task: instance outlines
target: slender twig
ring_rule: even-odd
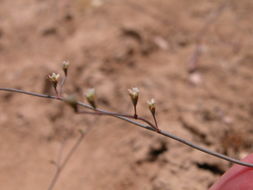
[[[58,155],[56,163],[57,168],[58,167],[60,167],[62,159],[63,153],[64,148],[66,143],[66,138],[65,138],[60,142],[60,146]]]
[[[78,138],[76,142],[70,150],[64,159],[62,163],[58,163],[56,168],[56,171],[52,179],[48,188],[48,190],[52,190],[54,187],[60,176],[60,175],[72,156],[79,146],[84,138],[91,128],[90,126],[85,132],[81,132],[81,134],[79,138]],[[61,150],[60,150],[61,152],[63,151]],[[59,159],[58,161],[60,161]],[[62,147],[61,148],[62,150]]]
[[[85,111],[79,111],[76,113],[83,114],[100,115],[104,115],[116,117],[119,116],[132,119],[139,120],[144,122],[150,126],[154,129],[156,130],[158,129],[156,119],[154,119],[155,121],[155,125],[151,123],[151,122],[146,119],[142,117],[136,116],[138,117],[131,115],[123,114],[114,112],[110,112],[98,109],[97,109],[95,110],[93,111],[95,112]],[[157,132],[159,132],[158,130]]]
[[[211,155],[230,162],[241,165],[253,168],[253,164],[251,163],[240,161],[236,159],[230,157],[216,152],[192,143],[189,141],[163,130],[160,130],[159,133],[160,134],[164,136],[168,137],[184,144],[198,150]],[[58,97],[47,95],[31,92],[10,88],[0,88],[0,91],[4,91],[21,93],[38,97],[45,98],[54,99],[62,101],[64,100],[60,97]],[[146,129],[155,132],[157,132],[158,131],[151,126],[153,125],[145,125],[143,124],[123,116],[117,115],[112,115],[112,116],[128,122],[132,124]],[[77,104],[82,107],[89,109],[94,110],[94,108],[87,104],[80,102],[77,103]],[[95,110],[102,111],[109,114],[109,113],[111,113],[101,109],[97,109]]]
[[[156,129],[158,129],[158,125],[157,120],[155,115],[152,115],[153,119],[154,120]]]
[[[67,78],[64,74],[64,76],[60,84],[59,89],[59,93],[61,97],[63,93],[63,88]]]
[[[134,118],[137,119],[138,117],[137,112],[137,108],[135,104],[134,109]]]

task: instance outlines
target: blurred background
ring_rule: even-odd
[[[75,94],[83,101],[83,93],[89,88],[96,87],[99,108],[131,114],[133,110],[127,89],[138,86],[141,91],[138,112],[144,117],[152,119],[145,101],[153,97],[157,102],[157,116],[159,127],[202,146],[228,155],[240,159],[253,151],[253,118],[253,85],[253,27],[253,0],[183,0],[66,0],[0,0],[0,87],[9,87],[48,94],[54,94],[45,77],[52,72],[61,72],[61,63],[67,59],[71,64],[65,90],[69,94]],[[52,163],[57,159],[64,141],[63,156],[67,153],[79,135],[78,130],[92,128],[64,170],[54,189],[69,190],[187,190],[199,190],[208,189],[231,164],[187,147],[177,142],[113,118],[83,115],[75,115],[69,107],[59,102],[10,93],[0,92],[0,181],[1,189],[8,190],[43,190],[47,189],[56,169]]]

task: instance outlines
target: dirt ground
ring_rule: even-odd
[[[127,91],[130,87],[140,87],[141,93],[138,108],[140,115],[152,119],[146,104],[147,100],[153,97],[157,100],[157,117],[160,128],[205,147],[239,159],[253,151],[253,98],[253,37],[253,0],[210,1],[206,0],[79,0],[21,0],[0,0],[0,87],[12,87],[40,93],[53,93],[46,80],[46,75],[53,71],[57,72],[61,70],[61,61],[69,60],[71,65],[65,89],[66,94],[75,94],[84,101],[83,94],[87,88],[95,87],[97,91],[98,106],[107,110],[132,113],[132,106]],[[59,102],[23,95],[0,92],[0,190],[46,190],[54,174],[56,168],[52,163],[57,159],[63,141],[65,138],[64,156],[79,136],[78,130],[93,127],[73,156],[60,177],[54,189],[65,190],[197,190],[208,189],[231,164],[200,152],[172,140],[113,118],[83,115],[75,115],[70,108]]]

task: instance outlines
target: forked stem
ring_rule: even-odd
[[[151,127],[158,132],[160,132],[160,131],[157,126],[157,122],[156,125],[152,124],[151,122],[144,118],[137,116],[137,117],[130,115],[124,114],[113,112],[104,111],[96,109],[96,110],[93,111],[95,112],[87,111],[79,111],[79,109],[77,113],[82,114],[100,115],[109,116],[118,117],[122,117],[138,120],[142,121],[149,125]]]
[[[56,171],[52,179],[48,188],[48,190],[52,190],[55,187],[56,183],[58,180],[63,170],[66,166],[72,156],[77,149],[80,145],[82,141],[91,128],[90,126],[86,131],[84,134],[84,132],[80,132],[81,135],[80,136],[77,140],[75,144],[73,146],[68,153],[65,158],[64,158],[62,163],[60,163],[61,159],[62,158],[58,158],[58,162],[56,166]],[[60,151],[62,151],[62,146],[61,149]],[[62,153],[63,152],[59,153],[62,154]]]

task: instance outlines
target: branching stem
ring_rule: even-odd
[[[153,124],[146,120],[146,119],[138,117],[138,119],[147,123],[148,123],[148,126],[133,120],[134,119],[133,117],[135,116],[130,116],[123,114],[117,114],[100,109],[96,109],[96,111],[103,112],[105,116],[106,114],[120,119],[128,122],[132,124],[160,134],[164,136],[168,137],[184,144],[198,150],[211,155],[219,158],[236,164],[253,168],[253,164],[251,163],[240,161],[238,160],[214,151],[212,151],[206,148],[202,147],[182,138],[163,130],[160,130],[159,132],[155,129]],[[0,88],[0,91],[4,91],[20,93],[24,94],[38,97],[43,98],[54,99],[62,101],[64,100],[60,97],[53,96],[42,94],[31,92],[29,92],[17,89],[9,88]],[[94,110],[90,105],[80,102],[78,102],[79,107],[80,106],[94,111]],[[103,115],[100,113],[96,115]]]
[[[60,156],[58,159],[58,162],[56,166],[56,171],[54,175],[48,188],[48,190],[52,190],[54,187],[60,176],[60,175],[74,153],[80,145],[82,141],[88,132],[91,128],[90,126],[86,131],[85,133],[83,132],[79,133],[81,134],[80,136],[75,143],[68,153],[61,164],[60,160],[61,162],[61,155]],[[61,147],[60,154],[63,154],[62,153],[62,148],[64,147]]]
[[[132,119],[139,120],[144,122],[150,126],[154,129],[156,130],[158,129],[157,124],[157,122],[155,125],[151,123],[151,122],[146,119],[142,117],[137,116],[137,117],[135,116],[124,114],[114,112],[110,112],[102,110],[95,110],[94,112],[86,111],[79,111],[76,113],[83,114],[99,115],[104,115],[116,117],[123,117]]]

